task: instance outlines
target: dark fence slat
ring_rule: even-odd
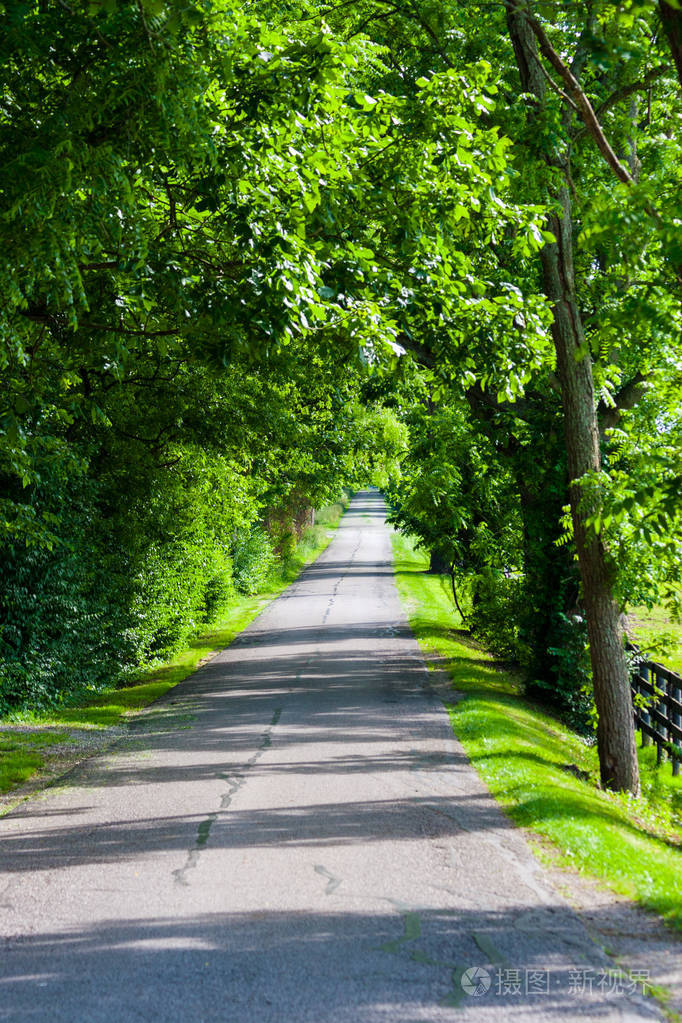
[[[671,728],[671,738],[676,746],[682,747],[682,701],[682,684],[679,686],[672,680],[669,704],[670,704]],[[680,756],[673,754],[672,767],[673,775],[678,776],[681,768],[682,750]]]
[[[647,703],[643,706],[638,706],[639,701],[635,701],[634,710],[635,726],[642,734],[642,746],[649,746],[652,742],[656,745],[658,765],[670,759],[674,776],[680,774],[682,759],[682,676],[655,662],[639,658],[636,662],[631,682],[633,697],[642,696]],[[637,656],[641,652],[634,646],[629,644],[628,649]]]

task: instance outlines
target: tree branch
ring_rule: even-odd
[[[589,100],[573,73],[564,63],[553,47],[542,25],[526,8],[520,11],[535,35],[540,51],[559,75],[576,105],[588,132],[593,138],[604,159],[621,182],[633,185],[634,180],[627,169],[619,160],[607,139],[601,125]]]
[[[668,70],[667,65],[659,65],[648,72],[644,77],[629,85],[615,91],[595,109],[595,116],[599,117],[600,115],[630,96],[638,92],[646,91],[659,78]],[[583,136],[587,130],[584,125],[574,136],[575,140]]]
[[[654,82],[664,74],[668,69],[666,65],[659,65],[652,69],[642,78],[614,92],[596,108],[595,113],[597,116],[609,109],[624,99],[637,92],[646,90]]]
[[[537,61],[539,68],[547,81],[551,89],[558,95],[578,113],[581,113],[577,105],[566,92],[561,89],[538,58]]]

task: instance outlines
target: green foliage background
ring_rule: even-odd
[[[44,705],[82,687],[98,688],[178,649],[195,628],[218,618],[236,590],[251,593],[296,540],[304,512],[372,479],[390,493],[396,522],[451,568],[471,627],[498,655],[523,664],[529,689],[588,729],[593,721],[584,590],[576,565],[575,521],[604,563],[611,607],[677,601],[682,560],[680,360],[680,84],[655,0],[492,4],[355,2],[228,5],[218,0],[74,0],[68,3],[3,0],[0,20],[0,707]],[[547,291],[541,263],[558,243],[547,225],[564,202],[574,258],[565,292],[585,337],[575,361],[587,368],[586,410],[601,430],[599,468],[581,475],[572,519],[568,515],[567,403],[555,344],[558,299]],[[541,103],[524,92],[508,15],[513,8],[542,39],[546,95]],[[572,53],[576,82],[631,181],[617,180],[557,68]]]

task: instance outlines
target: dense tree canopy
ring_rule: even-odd
[[[6,1],[0,7],[1,286],[0,417],[0,701],[49,700],[78,683],[93,684],[173,648],[196,624],[221,612],[245,541],[275,517],[372,478],[389,490],[396,518],[452,569],[475,631],[526,668],[529,684],[588,728],[594,692],[603,781],[638,790],[621,614],[629,603],[674,598],[680,574],[680,228],[680,11],[662,0],[500,0],[494,3],[363,0],[334,4],[162,0]]]

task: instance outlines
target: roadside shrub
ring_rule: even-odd
[[[586,622],[580,613],[565,614],[557,610],[553,617],[551,633],[547,638],[547,650],[551,658],[548,673],[538,678],[531,676],[526,685],[526,692],[550,703],[559,709],[567,723],[582,734],[589,734],[594,730],[596,723],[596,713],[593,699],[591,669],[588,650]]]
[[[519,638],[519,622],[524,599],[524,589],[522,579],[516,576],[507,576],[502,571],[490,569],[477,575],[473,591],[470,623],[473,634],[496,656],[505,660],[521,661],[523,654]]]
[[[275,562],[275,557],[273,541],[261,527],[256,527],[246,534],[238,537],[234,544],[232,553],[234,582],[237,589],[242,593],[249,595],[258,592],[263,586]]]
[[[124,559],[120,557],[117,565],[84,529],[72,544],[60,543],[53,548],[5,549],[0,554],[0,708],[4,712],[14,707],[26,705],[41,709],[55,702],[64,692],[87,687],[94,688],[114,681],[123,667],[132,664],[135,658],[135,641],[130,632],[131,618],[126,606],[132,592],[119,568]]]
[[[327,534],[328,526],[317,523],[314,525],[306,528],[303,532],[298,544],[298,548],[301,552],[306,553],[313,551],[321,545]]]
[[[134,628],[139,645],[139,658],[142,664],[171,656],[201,620],[203,613],[204,574],[197,571],[197,551],[192,544],[177,541],[173,543],[157,544],[148,550],[137,576],[138,586],[134,607],[136,619]]]
[[[36,500],[50,514],[51,544],[0,543],[0,714],[27,707],[40,710],[64,700],[72,693],[125,683],[141,668],[173,655],[201,625],[215,622],[224,612],[234,591],[228,538],[235,528],[235,507],[224,498],[233,492],[224,483],[224,467],[218,462],[187,459],[187,471],[153,472],[148,465],[127,465],[110,458],[101,462],[105,476],[100,480],[86,480],[47,465]],[[247,501],[240,501],[236,514],[253,512]]]
[[[352,495],[352,491],[344,488],[340,497],[332,504],[324,506],[315,513],[315,524],[322,526],[336,526],[349,505]]]
[[[219,620],[228,607],[235,591],[231,560],[226,559],[222,567],[206,581],[204,593],[204,614],[203,619],[206,624],[212,624]]]

